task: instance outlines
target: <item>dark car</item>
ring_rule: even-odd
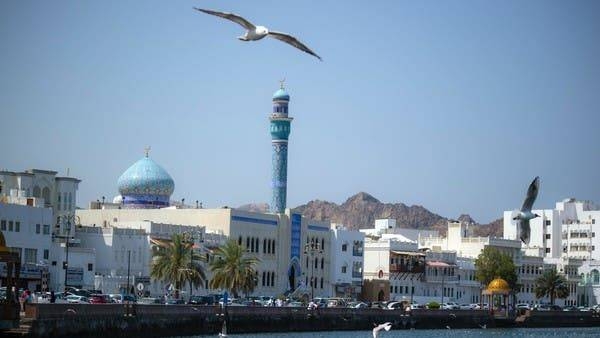
[[[189,299],[188,304],[203,305],[214,305],[217,301],[214,296],[192,296],[190,300]]]
[[[183,299],[179,299],[171,298],[172,299],[168,299],[165,304],[168,305],[176,305],[185,304],[185,301]]]

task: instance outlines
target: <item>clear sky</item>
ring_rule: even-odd
[[[284,77],[291,97],[290,114],[294,118],[290,140],[288,176],[288,206],[294,207],[315,198],[340,203],[361,190],[383,201],[422,205],[446,218],[468,213],[481,223],[501,217],[502,211],[520,207],[528,185],[536,175],[542,176],[537,208],[554,208],[554,202],[570,197],[600,202],[600,1],[240,1],[4,1],[0,2],[0,141],[1,169],[17,171],[33,168],[55,170],[82,179],[77,204],[85,208],[90,200],[118,195],[116,180],[130,165],[144,156],[144,146],[152,146],[150,156],[168,171],[175,181],[174,200],[202,201],[205,207],[236,206],[251,202],[270,202],[271,152],[268,116],[271,110],[271,97]],[[260,25],[297,36],[323,58],[323,62],[275,39],[243,43],[235,38],[243,33],[239,25],[192,10],[194,6],[237,13]]]

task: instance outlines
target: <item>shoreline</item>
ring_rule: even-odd
[[[494,317],[486,310],[414,310],[409,314],[396,310],[371,309],[331,308],[311,310],[294,307],[229,307],[225,309],[212,306],[177,305],[147,305],[99,304],[95,305],[73,304],[32,304],[28,309],[20,329],[2,332],[3,336],[40,338],[47,337],[96,337],[101,336],[124,337],[141,336],[150,337],[185,336],[216,334],[220,332],[223,320],[227,321],[228,333],[294,332],[371,330],[374,323],[391,322],[394,330],[461,329],[504,328],[583,327],[600,327],[600,318],[591,312],[535,311],[519,317],[505,318]]]

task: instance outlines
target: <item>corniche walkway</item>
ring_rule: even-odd
[[[227,321],[228,333],[321,331],[372,330],[373,323],[392,322],[394,329],[471,329],[502,327],[579,327],[600,326],[600,318],[591,312],[564,312],[560,311],[530,312],[514,318],[498,318],[484,310],[414,310],[409,315],[399,310],[335,308],[309,310],[298,307],[231,307],[225,308],[209,306],[181,305],[65,304],[31,304],[21,321],[21,327],[0,333],[4,337],[107,337],[143,337],[188,336],[208,334],[216,334],[221,331],[223,320]]]

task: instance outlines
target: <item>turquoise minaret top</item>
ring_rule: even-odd
[[[281,87],[274,94],[272,99],[273,103],[273,110],[270,117],[270,131],[272,139],[272,195],[271,212],[276,213],[281,213],[285,212],[286,205],[287,185],[287,162],[288,140],[291,129],[291,121],[294,119],[288,116],[288,105],[290,98],[289,94],[285,91],[282,80]]]

